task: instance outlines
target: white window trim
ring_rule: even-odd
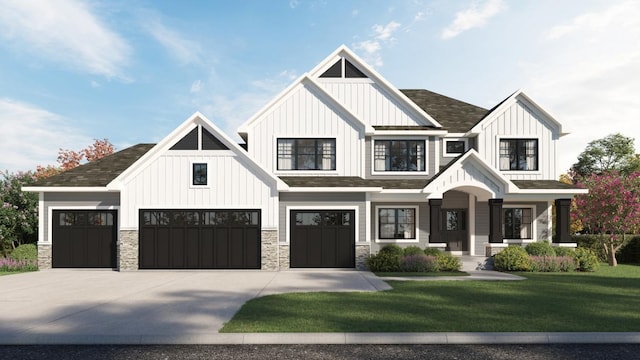
[[[273,156],[273,173],[282,176],[312,176],[339,175],[339,171],[342,167],[342,163],[344,156],[339,156],[342,147],[339,138],[341,137],[335,134],[331,135],[315,135],[311,136],[307,135],[274,135],[273,138],[272,148],[274,149]],[[336,170],[278,170],[278,139],[335,139],[335,148],[336,158],[335,160]]]
[[[537,237],[538,235],[536,223],[537,223],[536,206],[530,204],[526,205],[516,204],[510,204],[506,205],[504,203],[502,209],[513,208],[524,208],[531,209],[532,213],[532,225],[531,223],[532,239],[518,239],[504,238],[502,243],[512,244],[510,243],[517,244],[522,244],[533,243],[538,241]],[[502,222],[504,223],[504,218],[502,218]],[[500,215],[503,217],[504,213]]]
[[[366,238],[365,241],[360,241],[359,234],[359,206],[328,206],[324,205],[322,206],[286,206],[285,211],[285,228],[286,232],[285,239],[285,243],[278,243],[281,244],[285,244],[289,245],[291,243],[290,238],[290,227],[291,211],[300,210],[316,210],[320,211],[333,210],[354,210],[355,243],[356,245],[361,244],[365,244],[369,242]]]
[[[542,141],[541,137],[537,136],[532,136],[524,135],[520,136],[512,135],[497,135],[496,162],[496,169],[504,174],[515,175],[542,175],[542,156],[541,152],[542,148]],[[537,140],[538,146],[537,150],[538,162],[538,170],[529,171],[525,170],[500,170],[500,142],[503,140],[519,140],[517,139],[528,140]]]
[[[207,161],[204,160],[200,161],[196,160],[192,160],[190,161],[189,172],[190,173],[189,180],[189,187],[193,189],[207,189],[211,188],[211,177],[210,170],[212,169],[211,164]],[[205,185],[194,185],[193,181],[194,169],[193,171],[194,164],[206,164],[207,168],[207,184]]]
[[[400,205],[386,204],[384,205],[376,205],[375,208],[375,243],[419,243],[419,205]],[[379,232],[379,209],[415,209],[415,227],[414,231],[415,235],[415,239],[381,239]]]
[[[427,175],[429,171],[429,155],[428,151],[429,145],[429,137],[414,137],[416,136],[409,137],[387,136],[376,136],[371,138],[370,153],[371,175],[391,176],[398,175]],[[425,165],[425,169],[422,171],[375,171],[375,142],[378,140],[389,140],[400,141],[404,140],[413,141],[420,140],[424,141],[425,145],[424,151]]]
[[[447,152],[447,141],[463,141],[465,145],[464,144],[464,149],[463,153],[468,150],[469,148],[468,138],[460,137],[444,137],[442,142],[442,151],[443,157],[456,157],[461,155],[462,153],[451,153]]]
[[[119,230],[121,230],[121,226],[120,217],[121,217],[120,206],[113,205],[109,206],[63,206],[55,205],[53,206],[48,206],[47,211],[48,226],[47,227],[47,237],[46,241],[42,241],[43,244],[52,244],[53,212],[55,210],[95,210],[99,211],[104,210],[116,210],[117,214],[117,227],[116,227],[118,243],[120,238],[119,235]]]

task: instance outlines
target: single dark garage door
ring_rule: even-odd
[[[117,215],[117,211],[113,210],[106,211],[92,210],[54,210],[52,218],[52,267],[57,268],[116,268]]]
[[[290,228],[291,251],[290,256],[290,267],[295,268],[355,268],[355,210],[324,210],[320,211],[310,210],[291,211]]]
[[[260,257],[260,210],[140,210],[139,267],[142,269],[260,269]]]

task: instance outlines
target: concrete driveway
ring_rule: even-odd
[[[119,272],[100,270],[69,270],[56,269],[0,277],[0,337],[7,341],[11,339],[57,336],[62,335],[78,339],[95,336],[107,337],[144,336],[167,337],[214,334],[251,298],[277,293],[319,291],[374,291],[390,289],[388,285],[369,272],[322,270],[272,272],[250,271],[155,271]]]

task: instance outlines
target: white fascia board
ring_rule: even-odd
[[[555,124],[558,128],[560,136],[564,136],[570,134],[567,132],[562,132],[562,124],[553,116],[546,110],[539,105],[522,90],[520,90],[518,96],[522,98],[526,101],[539,112],[551,122]]]
[[[339,47],[309,72],[310,77],[317,78],[329,67],[333,65],[340,57],[344,57],[359,68],[367,76],[372,79],[392,96],[402,103],[417,116],[425,120],[432,125],[436,127],[443,127],[437,121],[412,101],[365,62],[344,44]]]
[[[283,90],[263,107],[240,126],[237,131],[240,134],[247,134],[255,121],[261,117],[270,109],[285,98],[291,91],[301,84],[303,79],[307,77],[307,73],[304,73]]]
[[[22,191],[29,192],[90,192],[118,192],[118,190],[111,189],[106,187],[67,187],[55,186],[45,187],[29,186],[21,187]]]
[[[366,135],[372,135],[376,132],[373,127],[365,122],[354,114],[345,106],[341,102],[336,99],[330,94],[320,85],[316,81],[306,75],[301,81],[302,84],[309,84],[317,91],[328,100],[338,107],[339,111],[346,115],[347,117],[351,118],[354,122],[363,127]]]
[[[443,136],[449,133],[445,130],[375,130],[374,134],[371,135],[378,136],[387,135],[398,136],[400,135],[405,136],[409,135],[424,136]]]
[[[536,201],[544,202],[553,201],[557,199],[564,199],[573,197],[574,194],[551,193],[529,194],[525,194],[518,193],[514,194],[508,194],[504,195],[504,201],[515,202],[519,201],[538,202]]]
[[[290,187],[286,192],[324,192],[328,193],[345,192],[381,192],[383,187]]]
[[[531,194],[552,195],[550,196],[557,195],[570,195],[587,194],[589,189],[559,189],[555,190],[545,189],[521,189],[514,194]]]
[[[422,194],[422,189],[384,189],[379,193],[386,194]]]

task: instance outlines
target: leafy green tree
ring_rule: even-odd
[[[19,245],[29,243],[34,243],[37,238],[36,234],[38,225],[38,194],[25,192],[21,191],[22,186],[26,186],[34,183],[36,179],[35,174],[31,172],[26,172],[10,173],[7,171],[0,173],[0,254],[6,255]]]
[[[598,175],[612,171],[616,171],[624,176],[640,170],[640,158],[635,154],[634,138],[626,137],[619,133],[615,133],[598,140],[591,141],[579,156],[577,162],[573,165],[571,170],[575,174],[574,180],[585,178],[593,174]]]

